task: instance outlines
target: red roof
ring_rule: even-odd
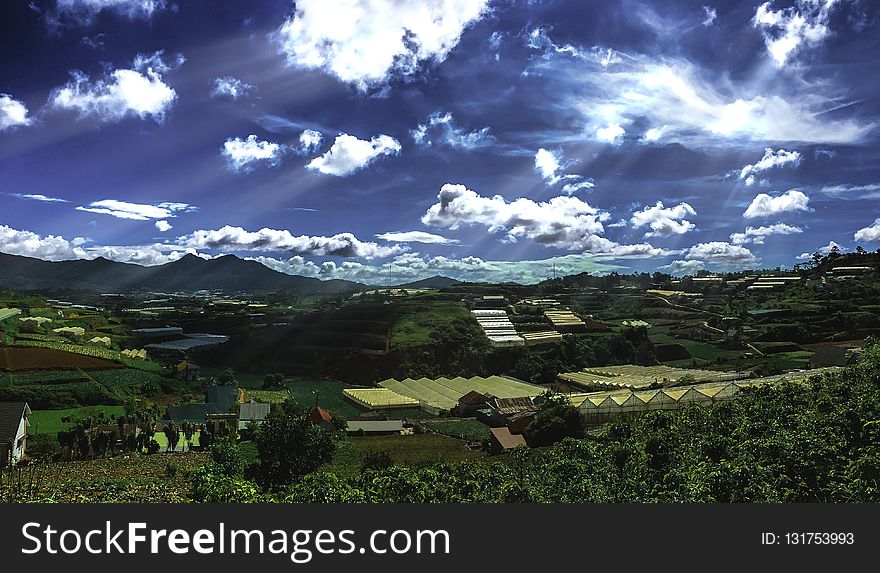
[[[460,398],[458,402],[464,405],[473,406],[482,404],[486,403],[488,398],[484,395],[474,390],[472,390]]]
[[[506,427],[501,427],[497,428],[490,428],[490,431],[495,441],[504,449],[511,449],[521,445],[527,445],[523,436],[518,434],[517,435],[511,434],[510,430]]]
[[[312,423],[317,424],[324,422],[328,422],[332,423],[332,416],[324,409],[319,406],[315,406],[311,411],[310,415],[310,419]]]

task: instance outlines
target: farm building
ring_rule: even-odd
[[[175,375],[185,381],[197,381],[201,376],[201,368],[195,363],[191,361],[182,361],[175,366]]]
[[[520,335],[524,340],[526,346],[531,346],[543,344],[562,343],[562,336],[559,332],[550,330],[552,331],[531,332],[523,333]]]
[[[335,429],[335,426],[331,415],[327,410],[317,405],[311,409],[309,416],[312,425],[320,427],[331,431]]]
[[[155,339],[179,336],[183,335],[183,329],[180,327],[161,327],[159,328],[149,328],[135,329],[131,332],[138,336],[147,339]]]
[[[14,465],[21,459],[25,452],[27,439],[28,421],[31,411],[27,403],[23,402],[0,402],[0,467],[5,467],[9,465]]]
[[[351,420],[347,422],[347,433],[352,434],[377,435],[398,435],[403,433],[403,422],[400,420]]]
[[[578,331],[586,329],[586,324],[570,310],[548,310],[544,313],[555,329],[562,331]]]
[[[510,430],[506,427],[490,428],[491,452],[498,453],[515,448],[519,446],[527,446],[524,437],[520,434],[512,434]]]
[[[504,347],[523,346],[525,342],[522,337],[518,334],[506,311],[498,309],[478,309],[471,312],[486,335],[493,347]]]
[[[736,380],[748,377],[748,373],[725,372],[694,369],[674,368],[666,366],[652,366],[623,365],[591,368],[578,372],[560,374],[558,378],[562,381],[589,390],[614,389],[620,388],[639,389],[655,386],[669,387],[677,385],[681,381],[692,383]]]
[[[271,404],[252,401],[244,403],[239,406],[239,430],[246,429],[249,423],[260,425],[265,421],[269,414],[271,409]]]
[[[195,349],[205,349],[217,346],[228,341],[230,337],[223,335],[219,335],[199,333],[185,334],[185,338],[178,340],[171,340],[163,342],[147,344],[145,348],[170,354],[177,353],[184,354],[188,351]]]
[[[418,400],[399,394],[387,388],[346,388],[343,392],[344,396],[358,405],[366,408],[373,409],[407,408],[408,407],[419,406]]]
[[[577,408],[587,424],[600,424],[619,419],[630,419],[650,410],[673,410],[692,404],[703,406],[708,406],[734,397],[741,389],[786,381],[793,382],[800,382],[833,369],[816,369],[755,379],[743,380],[718,381],[687,386],[657,389],[613,390],[588,394]]]
[[[21,315],[21,310],[16,308],[0,308],[0,321],[8,319],[17,316]]]
[[[390,389],[399,394],[418,400],[422,408],[433,413],[445,412],[457,407],[460,399],[471,391],[500,398],[534,397],[543,393],[546,389],[500,375],[487,378],[477,377],[468,378],[458,377],[450,379],[446,378],[431,379],[423,378],[416,380],[409,378],[402,380],[391,379],[380,382],[379,386]]]

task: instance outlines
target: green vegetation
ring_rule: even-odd
[[[488,426],[473,419],[461,419],[459,420],[427,421],[422,423],[422,426],[433,432],[454,438],[478,442],[489,439],[490,432]]]
[[[47,434],[54,435],[61,431],[74,427],[74,420],[87,418],[91,416],[98,416],[102,411],[107,417],[123,415],[124,411],[123,406],[90,406],[59,410],[33,410],[29,419],[30,425],[29,434]],[[64,422],[61,418],[71,418],[71,421]]]
[[[470,327],[474,322],[467,308],[461,303],[446,301],[429,301],[416,299],[399,302],[395,305],[395,320],[391,332],[390,345],[392,349],[400,349],[423,346],[429,346],[436,343],[436,333]],[[479,334],[479,328],[475,331]]]

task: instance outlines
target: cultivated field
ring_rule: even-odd
[[[10,347],[2,347],[0,351],[0,370],[13,371],[42,370],[69,370],[73,369],[94,370],[121,368],[121,366],[100,358],[48,348]]]

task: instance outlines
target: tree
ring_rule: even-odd
[[[529,425],[526,432],[530,445],[537,446],[551,445],[567,437],[580,437],[582,433],[582,421],[578,411],[565,396],[548,391],[543,395],[544,399],[540,405],[539,410],[534,419]]]
[[[268,374],[264,377],[263,382],[263,387],[268,389],[275,388],[284,388],[285,378],[284,374],[280,373],[275,373],[273,374]]]
[[[175,451],[180,439],[180,435],[181,433],[173,423],[170,423],[164,427],[164,433],[166,437],[168,444],[168,451]]]
[[[221,375],[219,379],[219,384],[223,386],[232,386],[238,384],[235,373],[231,368],[227,368]]]
[[[271,412],[262,426],[256,441],[260,459],[259,470],[259,478],[265,487],[274,489],[290,483],[296,479],[314,471],[322,465],[331,461],[336,447],[333,436],[330,432],[312,424],[307,413],[294,400],[288,400],[278,409]]]

